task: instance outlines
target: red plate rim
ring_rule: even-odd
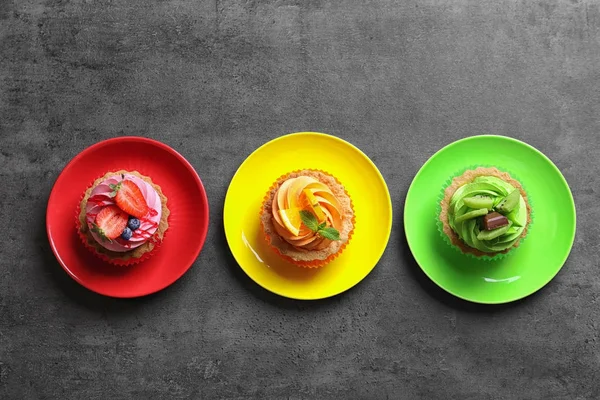
[[[62,258],[53,238],[50,225],[50,205],[55,201],[57,186],[64,172],[81,159],[94,151],[106,146],[121,142],[143,143],[155,146],[173,155],[187,169],[199,188],[202,199],[202,212],[206,217],[200,227],[201,233],[201,239],[191,259],[196,260],[200,253],[204,245],[208,233],[209,221],[210,217],[209,212],[209,206],[207,194],[203,184],[198,174],[194,168],[185,157],[171,147],[159,141],[149,138],[134,136],[123,136],[109,139],[98,142],[86,148],[80,152],[65,165],[57,177],[54,183],[48,199],[46,213],[46,231],[49,243],[53,253],[58,262],[66,273],[77,282],[89,290],[104,296],[119,298],[129,298],[140,297],[152,294],[164,289],[180,279],[190,268],[194,261],[188,265],[181,269],[180,273],[174,275],[172,280],[163,282],[163,284],[149,290],[143,290],[139,294],[131,295],[123,295],[99,290],[80,278],[70,270]]]

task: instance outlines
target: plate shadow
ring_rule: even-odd
[[[224,227],[221,222],[215,237],[216,242],[215,246],[221,254],[220,257],[225,263],[229,271],[234,278],[246,290],[258,299],[269,304],[280,308],[301,310],[325,307],[340,303],[340,295],[318,300],[297,300],[278,295],[269,291],[256,283],[248,276],[238,264],[230,250],[226,237]],[[223,221],[223,213],[221,210],[214,220]]]
[[[42,269],[41,274],[49,277],[59,290],[63,292],[69,300],[76,304],[81,305],[93,311],[126,314],[154,301],[162,296],[165,291],[170,288],[166,288],[156,293],[145,296],[133,298],[117,298],[101,295],[86,288],[73,279],[62,267],[56,258],[50,246],[47,235],[45,224],[40,224],[37,228],[35,235],[37,244],[39,242],[40,265]],[[45,222],[45,215],[39,217]]]
[[[402,265],[406,266],[409,275],[413,277],[425,292],[439,302],[454,309],[470,312],[479,313],[483,313],[498,312],[515,308],[530,301],[537,293],[535,293],[522,299],[507,303],[499,304],[484,304],[467,301],[453,295],[443,289],[430,279],[423,271],[418,264],[413,256],[407,241],[404,227],[403,214],[399,212],[395,215],[402,215],[402,221],[398,223],[399,237],[399,243],[397,243],[402,260]]]

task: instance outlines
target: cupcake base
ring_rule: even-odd
[[[168,226],[168,219],[170,212],[167,206],[167,198],[162,192],[160,187],[152,182],[151,178],[145,176],[136,171],[119,170],[114,172],[109,172],[94,181],[83,195],[76,211],[76,225],[78,234],[85,247],[98,257],[103,260],[112,264],[122,266],[133,265],[149,258],[157,251],[165,237]],[[150,240],[132,250],[124,252],[116,252],[108,250],[98,243],[91,234],[90,230],[86,221],[86,205],[89,198],[94,187],[110,177],[118,174],[130,174],[136,176],[150,184],[156,191],[160,198],[162,210],[161,217],[157,230]]]
[[[308,268],[318,268],[330,263],[342,253],[348,244],[354,232],[355,216],[352,201],[341,183],[325,171],[309,169],[304,169],[291,172],[278,178],[267,192],[261,207],[260,214],[261,225],[264,237],[270,248],[282,258],[296,266]],[[310,176],[327,185],[338,200],[345,216],[340,233],[341,240],[331,242],[328,247],[321,250],[306,250],[300,249],[288,243],[277,234],[272,221],[272,204],[275,194],[285,180],[299,176]]]
[[[511,177],[509,173],[501,171],[495,167],[478,167],[474,169],[468,169],[458,176],[454,177],[443,191],[443,197],[439,203],[440,208],[438,220],[440,224],[440,232],[449,240],[450,244],[458,248],[462,253],[474,256],[478,258],[493,260],[498,259],[507,254],[519,245],[522,239],[526,236],[531,223],[532,210],[526,192],[520,182]],[[519,239],[509,248],[502,251],[487,253],[471,247],[462,241],[458,235],[449,225],[448,216],[450,200],[458,188],[472,181],[478,176],[495,176],[510,184],[514,187],[519,190],[527,208],[527,222]]]

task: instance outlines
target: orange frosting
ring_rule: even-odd
[[[340,212],[340,206],[337,200],[328,186],[312,177],[304,176],[299,176],[287,180],[280,186],[276,193],[272,203],[273,225],[278,234],[288,243],[298,248],[308,250],[318,250],[326,248],[331,242],[327,239],[321,237],[307,227],[303,224],[299,227],[299,231],[296,235],[288,229],[282,220],[279,210],[299,210],[303,209],[308,210],[321,217],[320,223],[325,222],[328,227],[333,227],[339,230],[342,230],[342,216]],[[311,192],[319,205],[312,205],[318,208],[323,212],[314,212],[307,198],[305,191]]]

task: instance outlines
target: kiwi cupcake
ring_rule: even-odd
[[[135,171],[120,170],[107,173],[96,180],[84,193],[76,213],[77,231],[84,245],[97,256],[110,263],[118,265],[130,265],[148,258],[157,250],[163,239],[168,228],[168,218],[170,211],[167,205],[167,198],[162,192],[161,187],[153,183],[151,179]]]
[[[528,228],[531,222],[531,209],[526,192],[520,182],[511,177],[509,173],[501,171],[495,167],[480,167],[467,170],[461,175],[454,177],[449,184],[443,191],[443,197],[440,203],[439,221],[442,234],[449,240],[450,244],[457,248],[463,253],[485,259],[496,259],[516,248],[527,234]]]
[[[267,192],[260,211],[260,220],[265,239],[271,248],[284,259],[298,266],[305,267],[322,267],[341,254],[349,242],[354,229],[355,217],[351,199],[342,184],[334,177],[321,170],[305,169],[286,174],[277,179]]]

